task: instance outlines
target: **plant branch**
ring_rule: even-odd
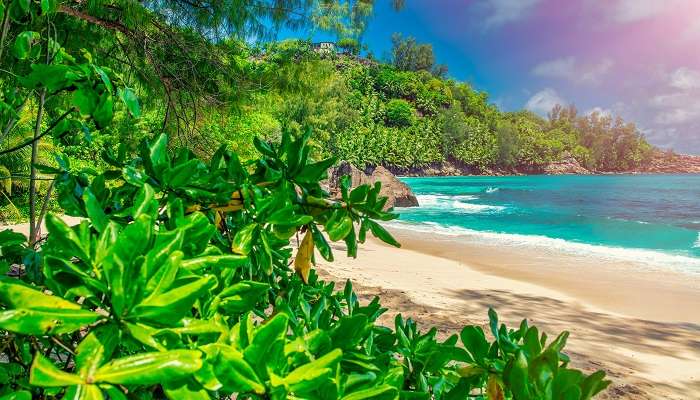
[[[0,151],[0,155],[7,154],[21,149],[27,146],[32,145],[50,132],[54,128],[65,118],[71,113],[76,110],[75,108],[71,108],[68,110],[58,118],[52,122],[46,130],[37,136],[23,143],[5,150]]]
[[[53,189],[55,185],[55,179],[51,181],[51,182],[44,198],[43,201],[41,210],[35,224],[34,232],[35,232],[37,236],[41,236],[41,225],[44,218],[47,212],[49,203]]]
[[[30,216],[29,221],[30,226],[29,239],[30,246],[36,242],[36,232],[35,228],[36,218],[36,191],[37,191],[35,178],[37,171],[35,165],[38,159],[38,143],[42,136],[40,132],[42,122],[45,109],[46,90],[44,87],[39,96],[39,101],[32,145],[31,156],[29,199]]]

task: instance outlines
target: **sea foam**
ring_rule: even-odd
[[[433,222],[423,222],[417,223],[401,221],[393,221],[388,224],[396,228],[464,239],[477,244],[482,243],[486,245],[497,245],[505,247],[528,248],[547,253],[552,253],[586,257],[594,257],[601,260],[632,262],[641,267],[654,270],[666,270],[670,268],[680,272],[700,274],[700,259],[686,256],[645,249],[626,248],[575,242],[539,235],[530,235],[484,231],[479,231],[461,227],[444,225]],[[696,245],[700,246],[700,233]]]
[[[469,201],[478,200],[478,196],[470,195],[454,195],[430,194],[416,196],[419,204],[422,209],[439,209],[443,211],[450,211],[469,214],[490,213],[504,211],[507,207],[474,203]]]

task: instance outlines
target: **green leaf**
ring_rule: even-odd
[[[92,114],[93,119],[94,119],[97,129],[101,129],[109,125],[113,118],[113,103],[112,94],[109,92],[104,92],[99,96],[99,101]]]
[[[83,194],[83,199],[86,206],[86,210],[91,222],[95,228],[98,232],[102,232],[106,227],[109,222],[108,218],[104,211],[102,206],[95,196],[90,188],[87,188]]]
[[[287,332],[287,326],[289,318],[286,314],[281,313],[276,315],[266,323],[257,329],[250,344],[243,352],[245,360],[260,374],[264,376],[267,372],[267,366],[282,361],[275,358],[283,355],[284,340]],[[281,346],[278,352],[276,346]]]
[[[118,92],[119,96],[122,101],[126,106],[129,112],[132,116],[137,118],[141,116],[141,111],[137,96],[133,90],[129,88],[120,88]]]
[[[20,390],[12,393],[8,393],[2,396],[0,396],[0,400],[32,400],[32,396],[31,392],[24,390]],[[2,6],[0,3],[0,14],[2,14]]]
[[[597,371],[585,378],[581,386],[581,399],[586,400],[591,398],[606,388],[612,383],[608,380],[604,380],[605,375],[606,375],[604,371]]]
[[[315,183],[327,176],[327,171],[336,161],[336,157],[332,157],[315,163],[309,164],[303,167],[299,174],[295,176],[296,181],[303,183]]]
[[[28,308],[40,308],[48,310],[52,309],[71,310],[77,310],[82,309],[80,305],[76,304],[57,296],[49,295],[20,283],[20,281],[0,280],[0,303],[15,309]]]
[[[163,261],[159,260],[159,264],[152,267],[157,268],[157,269],[146,285],[145,291],[148,296],[154,296],[162,294],[168,289],[169,289],[175,280],[184,255],[180,250],[175,250]]]
[[[219,307],[228,314],[240,314],[252,310],[257,302],[264,298],[264,295],[269,288],[268,284],[252,281],[241,281],[226,289],[219,294],[220,301]]]
[[[164,351],[167,349],[154,339],[154,335],[159,331],[151,327],[141,324],[133,324],[127,322],[125,325],[130,335],[139,342],[146,346],[157,350]]]
[[[340,349],[336,349],[311,362],[298,367],[281,380],[271,383],[275,386],[282,384],[290,391],[296,393],[308,393],[318,389],[323,382],[333,375],[343,354]]]
[[[148,184],[143,184],[142,188],[139,191],[132,207],[132,217],[135,219],[142,215],[146,215],[152,218],[156,218],[158,210],[158,203],[155,197],[155,190]]]
[[[340,399],[343,400],[363,400],[367,399],[376,400],[395,400],[399,398],[399,393],[398,389],[392,386],[386,385],[379,386],[367,389],[356,391],[345,396]]]
[[[170,350],[156,353],[143,353],[113,360],[96,371],[93,378],[95,382],[105,382],[114,384],[133,385],[153,385],[176,381],[191,375],[202,367],[202,352],[195,350]]]
[[[60,218],[51,213],[48,213],[45,219],[46,226],[49,233],[49,242],[56,245],[56,247],[61,249],[66,253],[78,258],[86,262],[91,259],[88,243],[83,243],[82,239]]]
[[[314,244],[323,258],[327,261],[332,262],[334,259],[331,247],[322,233],[315,224],[311,224],[312,231]]]
[[[97,322],[102,316],[91,311],[85,310],[51,309],[14,309],[12,310],[0,311],[0,328],[13,332],[31,335],[54,335],[74,332],[86,326]]]
[[[265,387],[249,364],[245,360],[243,354],[231,346],[217,344],[203,346],[202,350],[206,352],[208,361],[212,363],[215,375],[223,385],[224,391],[234,393],[243,393],[251,391],[260,394],[265,393]],[[210,357],[213,361],[209,361]]]
[[[71,101],[72,105],[79,110],[81,116],[88,116],[93,114],[99,102],[99,97],[92,87],[83,86],[76,90],[73,94]]]
[[[90,332],[81,342],[76,349],[76,373],[84,380],[91,381],[94,374],[101,365],[108,359],[109,359],[119,343],[119,335],[120,331],[111,326],[104,326]]]
[[[515,357],[511,362],[511,367],[507,376],[509,387],[513,394],[515,399],[522,400],[526,400],[531,398],[528,383],[529,378],[528,373],[528,361],[523,351],[518,351]]]
[[[489,326],[492,333],[497,341],[499,340],[498,323],[498,316],[496,312],[493,308],[489,307],[488,313],[489,319]]]
[[[489,345],[486,339],[484,333],[481,327],[475,326],[466,326],[461,332],[460,336],[466,350],[471,354],[475,361],[481,365],[483,359],[488,355]]]
[[[168,136],[162,133],[152,144],[146,143],[143,150],[145,154],[142,154],[143,159],[148,173],[153,176],[159,179],[162,177],[162,173],[170,164],[169,158],[167,150]]]
[[[200,160],[196,159],[193,159],[186,162],[176,164],[172,168],[164,170],[163,179],[164,184],[171,188],[180,188],[189,184],[195,173],[202,164]]]
[[[376,222],[367,219],[365,220],[368,225],[373,235],[381,240],[386,243],[396,247],[401,247],[400,243],[397,242],[389,232]]]
[[[258,225],[257,223],[250,223],[239,230],[235,235],[232,241],[231,248],[234,253],[245,255],[248,255],[252,249],[254,236],[257,231]]]
[[[28,13],[30,10],[30,6],[31,0],[15,0],[16,2],[25,13]]]
[[[72,386],[67,389],[65,396],[61,399],[68,400],[103,400],[104,398],[103,393],[97,385],[88,384],[86,385],[82,385]]]
[[[69,87],[79,80],[84,79],[78,72],[69,66],[63,65],[31,64],[32,72],[25,76],[18,79],[23,86],[32,89],[44,86],[50,93],[56,92],[62,89]]]
[[[34,41],[38,40],[40,37],[39,33],[31,31],[24,31],[17,35],[13,48],[14,55],[19,59],[23,60],[29,58],[32,48]]]
[[[185,399],[192,400],[210,400],[211,397],[208,391],[192,378],[188,379],[185,379],[163,385],[164,391],[168,399],[175,400]]]
[[[339,319],[337,324],[331,332],[330,335],[334,346],[344,349],[350,349],[355,347],[365,336],[367,332],[372,327],[368,323],[368,319],[366,315],[361,314],[344,316]]]
[[[57,0],[41,0],[41,7],[42,15],[46,15],[48,14],[55,13],[57,9]]]
[[[110,287],[112,306],[117,315],[123,316],[134,300],[133,294],[145,285],[141,268],[145,268],[143,263],[135,263],[135,259],[145,252],[150,245],[153,227],[152,219],[145,215],[140,215],[133,223],[129,224],[119,236],[115,244],[104,258],[102,265],[103,271],[107,278]]]
[[[336,211],[336,214],[325,224],[326,231],[331,241],[337,241],[344,238],[352,231],[353,225],[352,219],[348,216],[346,212],[342,211]]]
[[[268,157],[275,158],[276,156],[275,152],[274,151],[270,145],[266,142],[260,139],[256,136],[254,139],[254,145],[257,150],[263,155]]]
[[[177,322],[189,313],[194,302],[207,291],[216,286],[218,280],[212,275],[206,276],[184,285],[177,287],[166,292],[150,296],[134,308],[131,315],[143,321],[149,321],[162,324],[173,324]]]
[[[84,384],[85,382],[79,376],[61,371],[48,359],[37,353],[31,367],[29,382],[31,385],[43,387],[59,387]]]
[[[365,200],[370,189],[370,185],[360,185],[351,191],[349,197],[350,202],[353,204],[361,202]]]
[[[221,255],[219,256],[205,256],[184,260],[181,265],[181,268],[196,272],[206,268],[206,267],[217,266],[220,268],[236,268],[246,264],[249,260],[247,256],[233,255]]]

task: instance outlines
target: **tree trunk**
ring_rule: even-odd
[[[36,242],[38,238],[38,232],[41,228],[37,223],[37,217],[36,213],[37,203],[37,184],[36,179],[37,171],[35,167],[38,157],[38,146],[40,141],[37,139],[41,132],[41,126],[43,118],[46,90],[42,89],[39,96],[38,110],[34,132],[34,142],[32,143],[31,162],[29,197],[30,219],[30,228],[29,243],[32,247]]]

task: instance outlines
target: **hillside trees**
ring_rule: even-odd
[[[386,117],[388,125],[401,128],[405,127],[409,127],[413,125],[415,121],[415,111],[411,104],[402,99],[391,99],[386,106]]]
[[[404,38],[400,33],[394,33],[391,38],[392,42],[392,64],[399,70],[416,72],[421,71],[430,72],[439,77],[444,77],[448,70],[446,65],[437,65],[432,45],[430,44],[418,44],[415,38],[411,37]]]

